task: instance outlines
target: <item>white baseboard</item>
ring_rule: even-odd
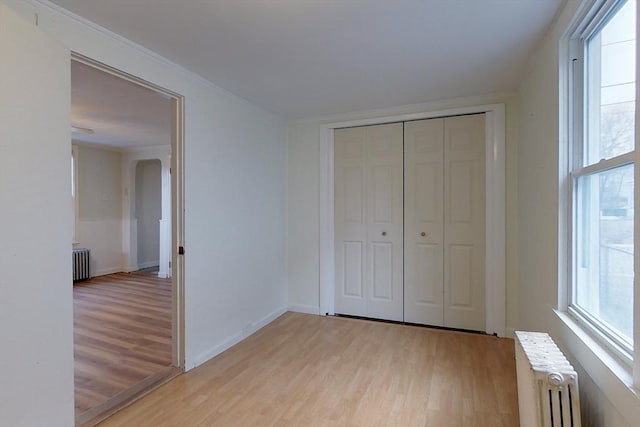
[[[117,273],[123,272],[123,268],[121,267],[112,267],[110,268],[106,268],[92,272],[91,273],[91,277],[95,277],[100,276]]]
[[[190,364],[188,360],[185,364],[185,370],[188,371],[204,363],[233,346],[248,337],[273,321],[287,311],[286,307],[281,307],[255,322],[250,323],[241,331],[233,335],[221,343],[202,353],[195,357]]]
[[[159,266],[159,261],[157,260],[153,261],[150,261],[142,263],[138,263],[137,268],[139,270],[152,267],[156,267]]]
[[[287,306],[287,310],[290,311],[299,313],[319,315],[321,314],[319,306],[306,305],[302,304],[290,304]]]

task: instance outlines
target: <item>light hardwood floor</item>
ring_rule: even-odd
[[[101,426],[345,426],[509,426],[518,426],[518,413],[513,340],[494,337],[362,320],[287,313],[239,344],[199,367],[175,379],[103,422]]]
[[[95,278],[74,284],[74,338],[75,376],[75,409],[77,419],[86,419],[90,409],[98,407],[116,396],[121,395],[136,385],[167,369],[172,364],[171,319],[171,279],[161,279],[145,273],[120,273]]]

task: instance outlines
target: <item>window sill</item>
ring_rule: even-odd
[[[634,425],[640,417],[640,394],[633,386],[632,368],[619,359],[609,350],[597,341],[577,322],[566,312],[555,310],[552,322],[552,335],[560,342],[556,343],[564,350],[568,352],[567,356],[577,361],[580,365],[598,386],[611,403],[630,425]]]

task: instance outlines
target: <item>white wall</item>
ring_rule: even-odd
[[[34,28],[32,15],[22,19],[0,2],[0,146],[0,363],[0,425],[13,427],[72,426],[74,413],[73,396],[73,338],[71,248],[72,226],[70,132],[70,92],[68,51]]]
[[[390,116],[409,113],[444,110],[452,108],[495,103],[506,103],[506,168],[507,184],[506,188],[507,254],[507,330],[512,331],[517,321],[517,267],[518,263],[517,242],[517,190],[515,177],[517,173],[517,147],[518,101],[516,96],[507,94],[445,101],[426,104],[394,108],[389,110],[357,113],[321,118],[315,118],[290,122],[288,130],[287,190],[287,263],[288,297],[289,306],[293,310],[314,313],[319,313],[319,165],[320,161],[319,134],[321,124],[359,119]]]
[[[185,71],[103,31],[94,29],[40,4],[33,6],[19,0],[0,0],[12,8],[22,10],[32,18],[37,9],[40,28],[69,49],[181,94],[185,97],[185,329],[185,365],[190,368],[223,350],[284,310],[286,299],[284,264],[285,169],[286,127],[283,120]],[[28,369],[26,362],[17,366],[26,383],[45,390],[59,409],[49,411],[48,425],[69,425],[67,416],[73,409],[73,398],[68,392],[73,383],[68,369],[72,356],[62,344],[54,344],[50,350],[58,359],[64,359],[62,374],[56,375],[54,384],[38,384],[53,376]],[[48,166],[34,171],[31,160],[23,165],[35,179],[51,180],[49,168],[67,178],[52,180],[50,197],[57,204],[69,193],[69,149],[67,141],[63,156],[53,155],[44,162]],[[40,325],[67,327],[62,333],[65,340],[71,336],[71,293],[67,290],[52,301],[51,305],[37,315]],[[70,224],[60,232],[49,233],[71,216],[70,202],[60,212],[54,207],[53,216],[37,226],[48,234],[71,235]],[[40,262],[49,265],[69,256],[70,238],[66,238],[63,245],[51,244],[51,251],[42,252]],[[28,402],[20,402],[25,411],[39,412],[51,408],[32,395]],[[23,202],[25,207],[43,204],[35,195],[27,194]],[[16,296],[21,298],[31,291],[14,285]],[[41,91],[39,97],[58,96],[58,92]],[[63,268],[70,282],[70,262],[65,262]],[[10,52],[2,57],[10,63],[12,57]],[[23,84],[29,84],[29,76],[25,74]],[[18,353],[21,345],[21,341],[14,343]],[[42,138],[42,147],[47,147],[46,140]],[[47,364],[50,372],[57,369]],[[67,106],[69,88],[65,92]]]
[[[172,253],[171,208],[171,146],[162,146],[130,147],[123,151],[122,174],[123,189],[122,210],[123,227],[122,232],[123,270],[128,272],[138,270],[138,234],[135,208],[136,194],[136,167],[139,161],[155,160],[160,162],[161,186],[161,214],[159,240],[159,277],[167,278],[171,277],[169,265]]]
[[[558,75],[559,41],[581,1],[569,0],[563,12],[531,58],[520,88],[521,99],[520,110],[521,115],[518,166],[519,275],[519,320],[518,325],[519,329],[550,331],[558,344],[570,358],[580,375],[581,400],[583,416],[583,425],[611,427],[633,425],[633,419],[625,419],[618,405],[629,400],[608,394],[609,385],[618,381],[604,366],[593,367],[588,371],[578,362],[589,350],[576,352],[569,339],[570,335],[551,310],[557,306],[558,262],[558,212],[559,90]]]
[[[122,271],[122,189],[121,172],[122,154],[116,150],[103,148],[97,146],[77,145],[77,157],[76,162],[77,178],[76,198],[78,206],[75,238],[78,243],[75,247],[85,247],[91,249],[91,276],[98,276]]]
[[[159,257],[160,226],[161,212],[161,165],[160,160],[147,160],[136,163],[136,189],[135,193],[136,203],[137,235],[137,259],[139,268],[146,268],[158,265]]]

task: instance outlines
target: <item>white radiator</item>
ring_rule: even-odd
[[[83,280],[90,279],[90,250],[85,248],[74,248],[72,251],[72,261],[73,281]]]
[[[520,421],[520,427],[581,427],[577,374],[566,358],[547,333],[516,331],[515,347]]]

